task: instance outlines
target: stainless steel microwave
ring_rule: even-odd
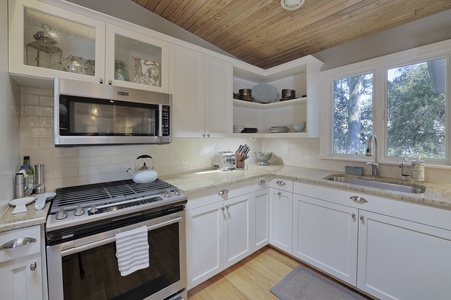
[[[172,125],[171,114],[172,96],[168,94],[120,87],[115,86],[55,78],[54,83],[54,142],[56,146],[131,144],[165,144],[172,142],[171,133]]]

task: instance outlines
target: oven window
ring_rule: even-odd
[[[64,300],[73,299],[143,299],[179,281],[180,277],[179,224],[177,223],[163,227],[148,232],[149,252],[149,268],[139,270],[124,277],[120,275],[118,268],[115,243],[108,244],[64,257],[62,257],[64,296]]]

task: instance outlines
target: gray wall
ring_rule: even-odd
[[[7,1],[0,1],[0,41],[2,41],[0,44],[0,215],[7,206],[7,203],[14,197],[13,180],[16,169],[20,163],[19,156],[20,149],[19,134],[18,94],[19,92],[17,85],[10,80],[8,72],[8,43],[4,42],[8,40],[8,32]]]
[[[341,66],[374,58],[393,53],[449,39],[451,39],[451,9],[438,14],[417,20],[413,22],[388,30],[378,33],[329,49],[314,54],[315,57],[324,62],[322,70],[332,69]]]

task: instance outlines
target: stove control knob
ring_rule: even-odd
[[[78,205],[75,211],[74,210],[74,215],[76,216],[80,216],[84,214],[85,212],[85,210],[80,206],[82,205]]]
[[[93,214],[97,213],[98,209],[95,205],[91,205],[93,206],[89,209],[89,212]]]
[[[65,209],[61,207],[56,215],[56,219],[59,220],[65,219],[67,217],[67,213],[63,210]]]
[[[164,195],[165,198],[170,198],[172,195],[171,190],[170,192],[169,190],[165,192]]]
[[[181,192],[180,194],[180,190],[176,189],[175,188],[174,195],[176,196],[180,196]]]

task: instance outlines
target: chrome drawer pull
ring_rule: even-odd
[[[350,199],[356,203],[360,204],[364,204],[369,202],[364,198],[359,196],[358,196],[351,196]]]
[[[28,244],[36,242],[36,240],[35,238],[27,237],[20,237],[22,238],[17,238],[9,241],[0,246],[0,250],[17,248]]]
[[[285,186],[287,184],[284,182],[285,181],[280,180],[276,181],[277,184],[281,186]]]
[[[229,191],[227,190],[223,190],[219,191],[218,195],[222,196],[223,195],[227,195]]]

